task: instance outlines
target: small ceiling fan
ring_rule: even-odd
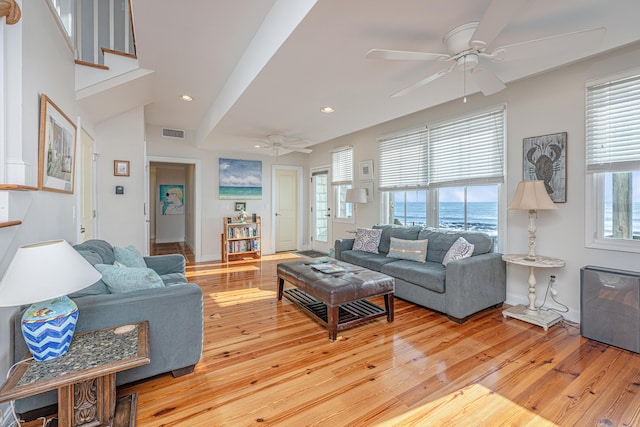
[[[278,157],[278,155],[282,153],[282,150],[304,153],[308,154],[312,152],[313,150],[306,148],[296,146],[296,144],[300,144],[305,142],[304,140],[288,137],[281,135],[273,134],[275,135],[269,135],[264,139],[260,139],[261,144],[267,145],[266,147],[258,146],[255,147],[262,148],[271,148],[273,156]]]
[[[467,23],[454,28],[446,34],[443,40],[447,48],[447,53],[439,53],[378,49],[371,49],[365,56],[370,59],[434,61],[444,63],[443,68],[435,73],[392,95],[394,97],[401,96],[434,81],[456,69],[464,72],[463,84],[466,102],[466,79],[469,78],[486,97],[504,89],[505,85],[500,79],[485,63],[515,60],[536,57],[570,51],[585,50],[597,44],[605,34],[606,29],[603,27],[555,35],[538,39],[506,45],[487,51],[487,47],[491,44],[516,13],[522,9],[529,0],[493,0],[480,21]]]

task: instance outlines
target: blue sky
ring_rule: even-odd
[[[253,161],[219,158],[220,182],[220,186],[231,187],[262,187],[262,161]]]

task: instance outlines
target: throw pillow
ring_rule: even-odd
[[[113,294],[130,292],[142,289],[164,287],[164,283],[158,274],[154,270],[147,268],[124,268],[106,264],[96,264],[95,267],[102,275],[102,280]]]
[[[353,247],[353,250],[368,252],[373,253],[378,253],[378,245],[379,245],[382,233],[383,230],[377,229],[357,228],[356,235]]]
[[[425,262],[426,254],[427,252],[428,240],[407,240],[391,237],[389,253],[388,252],[387,257],[420,262]]]
[[[134,268],[146,268],[147,266],[142,255],[135,246],[131,245],[126,247],[114,247],[114,253],[115,261],[120,263],[127,267]]]
[[[442,262],[445,267],[449,262],[466,258],[471,257],[473,253],[474,249],[474,245],[470,243],[462,237],[459,237],[450,248],[447,252]]]

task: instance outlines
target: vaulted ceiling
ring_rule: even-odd
[[[450,62],[367,59],[367,52],[373,48],[449,54],[444,36],[458,25],[476,21],[484,22],[484,33],[496,28],[489,20],[501,15],[506,26],[488,43],[487,52],[501,46],[563,34],[602,27],[607,29],[595,37],[578,37],[563,48],[563,43],[532,46],[525,57],[509,61],[493,62],[481,57],[480,62],[506,84],[612,49],[637,42],[640,38],[640,2],[633,0],[377,0],[193,0],[178,2],[151,0],[132,0],[138,58],[141,67],[155,71],[154,100],[145,107],[146,122],[151,125],[194,131],[197,146],[205,149],[256,152],[254,145],[268,135],[277,134],[304,141],[300,146],[309,146],[461,97],[479,91],[472,78],[463,83],[463,72],[453,71],[402,96],[390,96],[449,66]],[[336,111],[330,115],[319,111],[323,106],[333,106]],[[187,103],[178,98],[187,93],[195,99]]]

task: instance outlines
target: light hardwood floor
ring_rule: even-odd
[[[461,326],[442,315],[396,298],[395,322],[389,324],[384,317],[356,328],[340,332],[338,341],[329,343],[326,330],[286,301],[276,300],[276,263],[297,258],[295,254],[279,254],[256,261],[226,263],[208,262],[188,265],[188,280],[200,284],[204,293],[204,353],[194,373],[177,379],[164,375],[120,389],[119,393],[138,392],[137,426],[521,426],[640,426],[640,355],[582,338],[575,326],[555,325],[547,330],[513,319],[504,319],[499,308],[477,314]]]

